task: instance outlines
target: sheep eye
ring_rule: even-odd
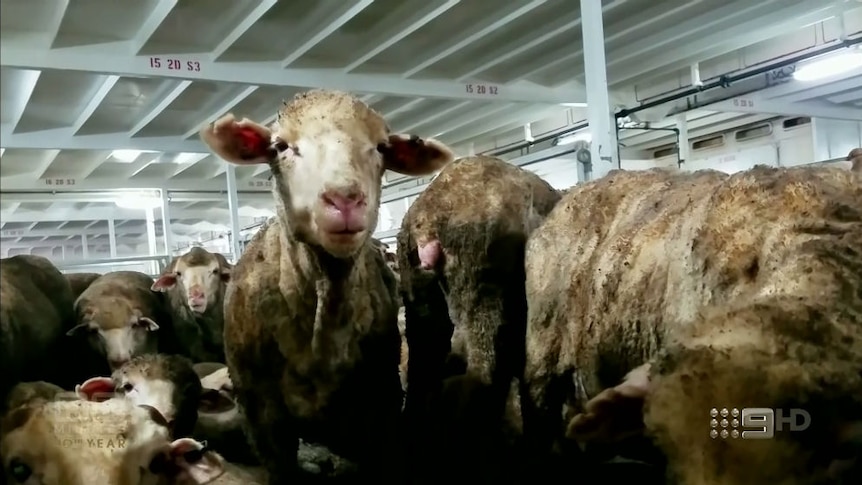
[[[282,140],[278,140],[273,145],[277,152],[281,153],[289,149],[290,147],[288,143]]]
[[[18,483],[23,483],[27,481],[32,474],[32,469],[27,465],[23,463],[17,458],[11,461],[9,466],[11,477]]]

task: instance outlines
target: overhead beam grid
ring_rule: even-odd
[[[241,1],[218,10],[197,2],[154,0],[148,2],[3,0],[0,4],[0,159],[0,230],[30,233],[3,241],[5,245],[49,244],[66,234],[92,241],[114,239],[115,245],[147,240],[144,211],[119,208],[113,201],[118,190],[131,200],[141,191],[156,191],[165,210],[155,209],[155,220],[168,219],[168,246],[213,230],[241,227],[272,214],[275,205],[267,165],[232,167],[209,151],[197,136],[202,127],[229,113],[272,124],[282,101],[313,87],[350,91],[383,115],[393,130],[437,137],[463,155],[522,143],[524,123],[532,123],[534,136],[560,128],[559,119],[573,124],[619,107],[640,104],[646,91],[676,90],[693,63],[705,77],[722,73],[731,58],[741,64],[790,49],[803,50],[862,32],[860,3],[837,0],[688,1],[584,0],[520,0],[509,2],[446,0]],[[763,90],[755,108],[740,109],[729,101],[711,107],[705,120],[688,120],[691,131],[764,117],[763,111],[852,119],[862,107],[861,70],[823,83],[789,82]],[[406,178],[385,185],[382,199],[386,203],[418,195],[429,180]],[[596,63],[596,32],[603,31],[606,82],[583,65]],[[665,134],[622,133],[626,144],[660,142]],[[585,11],[603,24],[598,31],[584,24]],[[589,83],[592,102],[603,105],[587,107]]]

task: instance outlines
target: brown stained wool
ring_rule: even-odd
[[[126,328],[130,326],[134,317],[143,317],[152,320],[159,326],[158,330],[148,332],[144,338],[146,343],[139,351],[170,353],[180,353],[182,349],[178,344],[165,299],[161,294],[150,290],[153,281],[151,277],[143,273],[134,271],[117,271],[105,274],[93,282],[77,299],[74,306],[78,325],[67,339],[67,346],[78,348],[77,356],[90,370],[90,375],[104,375],[106,371],[105,356],[99,354],[97,350],[99,339],[93,334],[87,334],[94,329],[107,330]],[[84,353],[80,352],[81,345],[88,345],[96,352]]]
[[[398,464],[396,435],[403,394],[398,375],[401,343],[397,325],[398,300],[395,276],[365,233],[361,242],[339,243],[318,227],[321,193],[339,184],[359,185],[367,198],[365,226],[376,227],[381,189],[380,179],[385,169],[418,174],[428,173],[453,159],[450,150],[437,141],[390,133],[383,118],[362,102],[346,93],[316,90],[298,95],[283,107],[271,129],[226,117],[201,132],[211,149],[236,163],[268,163],[273,172],[277,216],[261,227],[234,268],[225,299],[225,352],[237,399],[248,421],[248,434],[273,481],[288,480],[296,471],[295,453],[299,438],[327,446],[332,452],[354,461],[382,481]],[[237,130],[248,128],[273,142],[272,151],[250,155],[237,148]],[[331,173],[315,171],[312,164],[326,162],[338,168]],[[306,179],[316,187],[300,187]]]
[[[0,399],[4,399],[7,392],[18,382],[45,380],[68,386],[76,376],[65,366],[52,359],[46,359],[45,355],[56,355],[63,350],[64,335],[74,322],[72,310],[73,298],[69,283],[60,271],[46,258],[30,255],[20,255],[0,260]]]
[[[455,465],[454,459],[473,460],[473,451],[501,443],[492,430],[499,430],[508,398],[513,378],[519,377],[522,371],[526,306],[524,285],[524,246],[529,234],[551,210],[560,198],[559,193],[537,175],[492,157],[477,156],[462,159],[444,169],[410,207],[403,220],[398,239],[399,268],[402,276],[401,285],[407,320],[406,334],[409,351],[406,412],[413,420],[426,421],[426,407],[445,379],[462,365],[466,367],[466,376],[453,378],[443,386],[441,400],[436,406],[442,423],[428,426],[426,432],[435,433],[444,426],[456,429],[441,431],[448,436],[444,445],[427,447],[415,453],[428,459],[434,448],[446,450],[454,456],[430,461]],[[441,242],[443,256],[433,273],[418,267],[417,247],[434,240]],[[468,443],[468,438],[486,437],[490,443]],[[489,452],[489,465],[498,460]],[[463,453],[456,451],[456,445],[465,448]],[[431,442],[426,435],[416,439]]]
[[[582,411],[588,399],[619,383],[627,373],[645,363],[652,363],[644,416],[647,432],[667,455],[674,475],[688,485],[813,484],[822,480],[833,449],[836,428],[860,417],[862,399],[862,176],[845,170],[822,167],[779,169],[760,166],[731,176],[713,171],[690,173],[616,171],[599,180],[574,187],[530,239],[526,257],[528,310],[526,379],[530,401],[539,411],[530,421],[525,410],[525,433],[537,433],[547,439],[558,437],[565,425],[560,412],[569,407],[568,417]],[[710,408],[753,407],[806,408],[814,424],[806,433],[779,433],[773,441],[712,440],[708,435]],[[625,420],[621,406],[613,419]]]
[[[83,291],[87,289],[90,285],[94,281],[102,275],[98,273],[73,273],[65,275],[71,287],[74,299],[77,299]]]

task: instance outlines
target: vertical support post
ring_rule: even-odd
[[[690,146],[688,129],[687,124],[687,118],[685,113],[681,113],[676,116],[676,125],[679,132],[679,141],[678,154],[680,162],[685,163],[689,158],[689,150]]]
[[[156,255],[157,248],[156,247],[157,243],[155,229],[155,225],[154,208],[145,209],[146,219],[146,226],[148,246],[148,255],[152,256]],[[151,261],[151,274],[158,274],[158,266],[156,261]]]
[[[238,262],[241,253],[240,236],[240,229],[238,209],[238,202],[237,185],[235,169],[235,165],[228,163],[226,173],[228,202],[230,215],[230,219],[231,235],[230,239],[231,247],[234,263]]]
[[[161,206],[162,216],[162,221],[165,249],[165,253],[169,258],[172,256],[174,247],[171,227],[171,215],[169,205],[169,195],[167,189],[161,189],[162,207]]]
[[[64,260],[66,259],[66,247],[64,243],[61,247],[61,259]]]
[[[703,86],[703,82],[701,78],[699,63],[693,63],[690,67],[691,84],[696,87]]]
[[[592,178],[600,178],[612,170],[620,168],[618,156],[616,131],[615,126],[616,120],[611,108],[607,85],[602,5],[601,0],[580,0],[581,10],[581,25],[583,37],[588,120],[591,142],[590,149],[592,161]]]
[[[115,227],[115,223],[114,219],[108,219],[108,234],[109,238],[110,258],[117,258],[117,245]]]
[[[81,235],[82,251],[82,259],[86,259],[85,260],[89,258],[89,252],[88,241],[86,233]]]

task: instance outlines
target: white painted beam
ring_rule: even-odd
[[[242,225],[239,219],[239,207],[237,190],[238,189],[235,170],[237,165],[231,164],[227,168],[227,172],[226,183],[229,211],[230,229],[231,227],[230,241],[231,253],[235,261],[239,260],[241,254],[240,229]]]
[[[837,94],[828,98],[830,102],[839,104],[862,100],[862,88],[848,91]],[[862,81],[858,82],[857,86],[862,86]]]
[[[646,8],[636,17],[630,20],[620,22],[621,26],[615,26],[614,32],[606,34],[605,43],[610,43],[639,31],[643,31],[654,25],[663,23],[667,18],[674,16],[702,2],[704,0],[691,0],[675,5],[668,5],[664,3],[656,4]],[[566,64],[576,65],[576,60],[582,58],[584,52],[583,45],[579,42],[580,47],[567,54],[559,55],[552,53],[538,54],[534,61],[528,61],[523,69],[519,69],[519,75],[515,77],[514,81],[526,79],[539,72],[550,70]],[[624,101],[623,96],[612,92],[612,98],[617,104],[629,105],[632,103]],[[609,10],[616,2],[604,6],[604,10]]]
[[[420,126],[433,122],[445,123],[448,118],[451,114],[467,107],[474,103],[470,101],[463,101],[434,112],[418,114],[412,120],[405,122],[405,125],[399,127],[395,127],[396,131],[407,133],[412,133],[413,130]]]
[[[211,156],[211,153],[207,153],[203,153],[197,154],[196,153],[194,157],[190,157],[187,163],[179,164],[178,165],[175,171],[171,174],[169,178],[174,177],[187,170],[193,167],[198,163]]]
[[[757,114],[766,113],[785,116],[804,116],[844,120],[862,121],[862,109],[856,108],[836,106],[830,103],[813,101],[787,102],[779,99],[768,100],[755,97],[739,97],[708,105],[709,109],[720,111]]]
[[[495,116],[471,129],[460,130],[451,137],[450,146],[456,146],[465,143],[490,133],[508,128],[514,129],[522,125],[526,122],[534,122],[538,120],[552,115],[556,111],[564,109],[545,106],[531,106],[506,114]]]
[[[32,175],[34,180],[39,180],[43,178],[45,174],[59,154],[61,150],[47,150],[42,154],[42,159],[34,168]],[[5,201],[5,195],[4,198]]]
[[[70,0],[55,0],[55,5],[52,5],[52,10],[50,19],[46,25],[46,29],[48,33],[47,42],[48,48],[54,48],[58,36],[70,2]]]
[[[389,119],[394,117],[399,114],[403,113],[408,112],[413,109],[420,104],[426,100],[423,98],[416,98],[405,103],[387,112],[383,113],[384,118]]]
[[[434,1],[427,1],[420,7],[410,2],[402,2],[389,13],[382,24],[391,26],[381,32],[365,46],[356,49],[360,54],[353,58],[343,70],[345,74],[350,73],[368,61],[440,16],[458,4],[461,0],[447,0],[439,5]]]
[[[590,145],[592,164],[591,178],[600,178],[612,170],[620,168],[615,117],[612,110],[608,89],[605,55],[605,39],[601,3],[594,0],[580,0],[581,14],[584,19],[582,30],[584,47],[585,79],[587,90],[587,109],[589,129],[592,139]]]
[[[15,101],[15,106],[9,110],[12,114],[10,122],[0,134],[4,148],[10,148],[14,147],[7,143],[8,137],[6,133],[12,134],[23,116],[30,99],[35,89],[42,71],[25,70],[20,72],[20,77],[16,80],[20,83],[19,86],[20,90],[17,95]]]
[[[178,0],[158,0],[155,6],[141,26],[130,44],[130,50],[133,55],[137,55],[168,16],[178,2]]]
[[[250,11],[248,15],[244,18],[227,34],[223,38],[210,55],[210,60],[215,61],[219,59],[238,39],[255,25],[261,17],[275,5],[277,4],[277,0],[262,0],[259,5]]]
[[[42,241],[10,243],[0,242],[0,247],[2,250],[17,249],[28,249],[43,248],[60,247],[73,248],[82,247],[82,236],[75,236],[76,242],[70,241],[64,244],[56,241]],[[126,246],[132,246],[146,243],[146,239],[135,237],[131,238],[127,237],[117,237],[117,245]],[[98,241],[88,241],[90,250],[96,247],[105,246],[110,247],[109,242],[102,242]]]
[[[402,78],[409,78],[442,60],[465,48],[471,44],[504,27],[521,16],[526,14],[544,4],[548,0],[533,0],[526,4],[516,8],[503,16],[492,21],[481,27],[477,26],[475,29],[471,29],[464,35],[460,36],[454,40],[447,46],[428,57],[402,74]],[[502,9],[504,4],[499,2],[496,7]],[[508,5],[518,5],[514,2]]]
[[[357,15],[363,10],[373,3],[374,0],[342,0],[340,8],[334,9],[334,12],[329,12],[328,18],[320,22],[314,22],[309,19],[306,20],[306,24],[310,26],[308,34],[301,37],[307,39],[283,59],[281,63],[281,67],[287,67],[328,37]],[[326,5],[324,8],[328,10],[334,6]]]
[[[144,210],[134,210],[115,208],[96,208],[81,210],[72,209],[48,211],[24,211],[20,210],[8,215],[4,210],[0,214],[6,223],[23,222],[29,223],[36,222],[85,221],[113,219],[145,220]],[[226,224],[228,220],[227,209],[211,209],[209,210],[175,210],[173,216],[176,220],[189,219],[199,219],[210,222]],[[244,211],[241,207],[241,217]]]
[[[466,82],[496,66],[538,47],[543,45],[552,39],[579,26],[581,22],[579,15],[574,20],[570,14],[557,19],[552,24],[543,26],[538,32],[544,33],[526,42],[521,42],[506,44],[485,54],[481,58],[473,60],[474,67],[457,77],[459,81]]]
[[[788,33],[839,14],[847,7],[816,0],[804,0],[783,9],[781,3],[774,0],[762,0],[754,3],[747,1],[727,3],[717,10],[681,23],[671,31],[666,31],[641,40],[638,44],[641,48],[629,46],[608,56],[607,68],[612,82],[617,83],[628,81],[655,70],[680,65],[688,65],[694,61],[711,58]],[[659,56],[647,54],[658,51]],[[755,14],[768,11],[769,15]]]
[[[192,81],[184,80],[177,83],[162,97],[159,100],[132,128],[128,134],[129,138],[133,137],[157,117],[172,103],[187,90],[186,89],[191,86]]]
[[[130,150],[199,153],[210,153],[208,148],[199,140],[184,140],[178,137],[148,137],[128,138],[126,133],[103,134],[97,135],[75,135],[70,128],[61,128],[21,133],[13,133],[14,122],[0,125],[0,136],[4,148],[10,148],[90,150],[118,150],[123,149]]]
[[[72,133],[76,134],[98,108],[121,77],[114,75],[105,75],[102,79],[96,86],[91,95],[89,94],[87,103],[71,127]]]
[[[752,115],[740,113],[718,113],[707,117],[699,118],[693,121],[688,117],[687,125],[690,140],[710,134],[726,131],[742,125],[755,123],[776,117],[771,114]],[[621,138],[627,149],[647,150],[656,148],[665,144],[676,142],[676,137],[673,132],[665,131],[647,131],[633,130],[621,133],[635,133],[634,135]],[[690,158],[695,154],[689,153]]]
[[[487,90],[485,94],[468,91],[464,83],[439,80],[414,80],[382,75],[345,74],[329,69],[282,69],[278,63],[266,62],[212,62],[195,55],[172,55],[168,57],[178,60],[182,66],[197,62],[201,70],[179,70],[157,69],[150,67],[150,57],[125,55],[112,45],[72,47],[55,51],[37,48],[15,39],[9,39],[0,44],[0,66],[27,69],[56,69],[86,72],[111,73],[126,76],[142,76],[197,80],[205,80],[269,86],[291,86],[305,88],[335,89],[363,93],[377,93],[397,96],[462,99],[480,99],[558,104],[563,103],[583,102],[583,96],[570,89],[547,88],[528,82],[500,85],[494,94]],[[165,68],[167,58],[163,56],[161,64]]]
[[[77,238],[84,234],[88,236],[90,241],[98,241],[104,237],[110,237],[111,232],[110,227],[110,220],[108,220],[109,224],[107,228],[67,229],[12,229],[0,230],[0,237],[25,237],[29,238],[33,237],[52,238]],[[136,226],[132,226],[120,227],[115,224],[114,234],[126,234],[123,237],[129,238],[128,234],[143,234],[145,229],[143,223],[145,222],[141,219]],[[185,233],[190,233],[189,228],[194,233],[194,226],[177,224],[177,218],[171,218],[171,225],[179,228],[183,228]],[[144,236],[138,236],[139,242],[145,242]],[[185,237],[181,233],[174,236]]]
[[[112,177],[96,177],[79,180],[75,179],[75,184],[68,189],[81,190],[86,190],[153,189],[166,188],[170,190],[205,191],[219,191],[224,190],[224,183],[218,180],[204,181],[193,179],[188,180],[156,178],[142,178],[128,179]],[[56,187],[46,184],[44,180],[35,181],[25,176],[4,177],[0,178],[0,190],[4,191],[3,199],[6,195],[5,191],[33,190],[51,190]],[[262,188],[249,185],[250,180],[245,179],[239,184],[242,191],[270,193],[271,183]]]
[[[201,124],[190,129],[182,135],[182,139],[187,139],[198,134],[201,129],[206,125],[215,121],[232,110],[238,104],[250,96],[259,89],[259,86],[248,86],[226,102],[221,102],[215,106],[208,107],[205,111],[207,114]]]
[[[862,67],[846,72],[837,78],[820,80],[816,83],[799,81],[792,79],[784,83],[759,91],[758,95],[764,98],[779,98],[803,93],[817,88],[823,86],[829,86],[839,90],[852,89],[859,86],[860,80],[855,78],[862,77]]]
[[[840,80],[837,79],[832,82],[825,82],[817,83],[816,87],[810,85],[805,89],[798,92],[781,97],[781,101],[792,102],[810,100],[815,98],[828,97],[848,90],[857,89],[856,96],[850,99],[858,99],[859,95],[862,90],[858,89],[862,84],[862,68],[859,68],[860,75],[854,77],[851,73],[842,75]],[[836,100],[830,99],[831,102],[844,102],[840,99]]]
[[[430,135],[436,138],[440,137],[448,133],[456,132],[460,128],[471,125],[480,125],[483,120],[496,117],[502,112],[517,108],[517,105],[509,103],[505,104],[496,104],[496,103],[481,107],[459,116],[451,117],[446,119],[445,123],[441,123],[441,131]]]
[[[112,258],[117,258],[117,238],[115,228],[115,221],[109,218],[108,223],[109,252]]]
[[[128,194],[124,191],[118,190],[116,191],[92,191],[84,192],[80,191],[66,192],[3,192],[2,197],[3,202],[26,203],[112,203]],[[168,197],[171,203],[195,202],[224,202],[226,198],[226,191],[222,183],[221,192],[183,191],[168,191]],[[268,192],[246,192],[244,188],[238,185],[239,200],[247,204],[251,203],[272,202],[272,195]]]

